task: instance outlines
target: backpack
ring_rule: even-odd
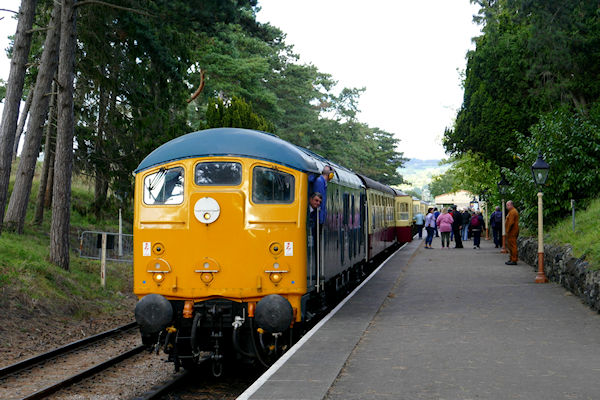
[[[497,227],[498,226],[501,224],[502,220],[502,214],[500,212],[496,211],[494,214],[494,221]]]
[[[470,224],[473,228],[476,228],[480,226],[480,222],[478,217],[479,216],[475,215],[471,217]]]

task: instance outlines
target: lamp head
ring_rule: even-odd
[[[497,185],[498,187],[499,193],[502,195],[506,194],[506,191],[509,185],[510,185],[503,175],[502,175],[500,180]]]
[[[536,185],[544,185],[547,179],[549,170],[549,166],[543,158],[542,152],[539,151],[537,160],[535,162],[531,167],[533,178]]]

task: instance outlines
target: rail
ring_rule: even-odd
[[[31,367],[67,353],[81,348],[91,344],[127,331],[136,328],[138,323],[133,322],[83,339],[35,356],[0,369],[0,379]]]

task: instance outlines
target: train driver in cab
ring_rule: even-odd
[[[318,192],[314,192],[311,196],[309,200],[309,223],[313,232],[316,231],[316,224],[317,226],[316,216],[321,205],[322,201],[322,195]]]
[[[314,184],[314,192],[320,193],[322,195],[322,199],[319,222],[321,225],[324,224],[326,217],[326,210],[327,188],[327,183],[333,179],[334,175],[334,170],[331,166],[327,165],[323,169],[321,174],[316,180]]]

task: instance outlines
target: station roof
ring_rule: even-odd
[[[265,160],[288,166],[301,171],[308,172],[320,173],[320,169],[316,159],[304,150],[273,135],[268,133],[252,130],[237,128],[216,128],[191,133],[181,136],[166,143],[156,149],[151,153],[140,163],[135,171],[137,173],[154,166],[173,161],[190,158],[217,156],[240,156]]]

